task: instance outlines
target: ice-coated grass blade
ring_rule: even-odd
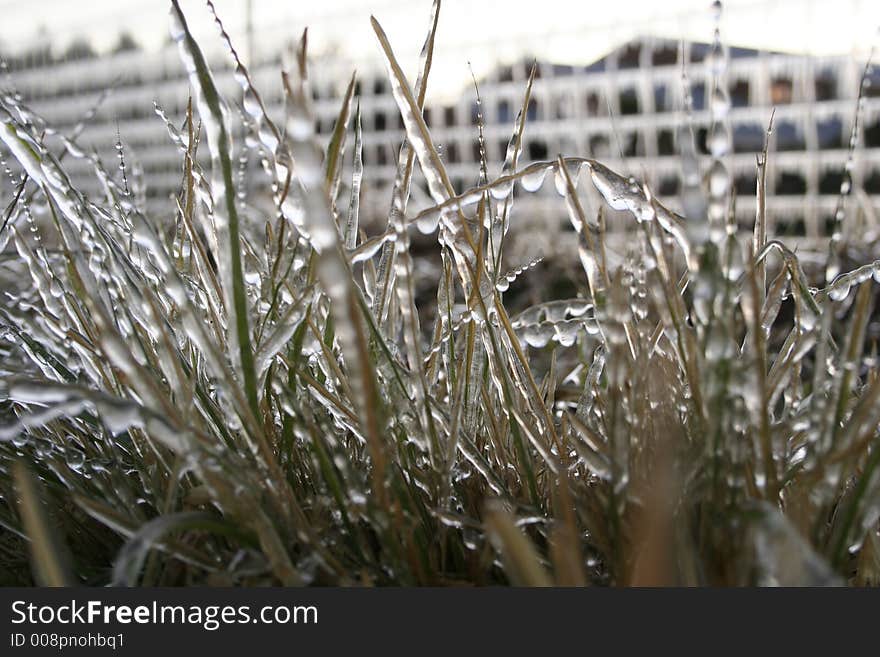
[[[228,534],[234,538],[255,546],[257,541],[243,533],[234,525],[226,522],[210,513],[198,511],[187,511],[157,517],[142,526],[131,536],[126,544],[119,552],[114,568],[113,584],[117,586],[135,586],[144,563],[151,549],[160,545],[173,556],[187,561],[186,554],[175,554],[173,544],[163,543],[164,536],[172,532],[193,531],[206,531],[221,534]]]
[[[186,20],[177,0],[172,0],[172,36],[179,45],[191,84],[197,90],[197,104],[208,138],[214,171],[212,186],[214,197],[215,223],[223,234],[218,241],[221,250],[220,265],[221,272],[227,273],[223,284],[230,316],[229,329],[233,335],[230,342],[236,346],[246,396],[255,415],[259,416],[258,394],[253,351],[251,344],[248,308],[241,255],[238,211],[231,157],[231,137],[228,127],[227,111],[200,48],[190,32]]]
[[[356,73],[353,73],[343,98],[327,148],[325,159],[325,178],[329,190],[334,190],[341,171],[341,162],[344,152],[345,137],[347,131],[356,82]],[[356,116],[359,116],[359,104]]]
[[[355,249],[359,223],[359,217],[361,185],[363,174],[363,153],[360,108],[359,103],[356,109],[354,122],[355,140],[353,162],[352,182],[350,200],[343,236],[343,243],[346,249]]]
[[[384,323],[387,306],[396,275],[395,261],[399,250],[402,256],[411,260],[409,253],[404,216],[408,202],[415,155],[407,139],[404,139],[399,151],[396,175],[392,189],[391,205],[388,215],[388,230],[393,230],[397,233],[399,246],[387,245],[383,250],[379,263],[377,273],[378,296],[373,306],[373,311],[378,321]],[[430,27],[420,53],[420,68],[416,81],[415,95],[417,104],[420,109],[424,108],[428,81],[433,61],[433,53],[441,0],[435,0],[432,7]],[[400,271],[412,271],[411,263]]]
[[[431,137],[419,106],[413,95],[411,88],[394,54],[385,32],[375,17],[371,17],[372,26],[381,46],[392,87],[392,92],[402,116],[408,139],[412,145],[428,184],[429,190],[436,203],[441,203],[455,194],[444,166]]]

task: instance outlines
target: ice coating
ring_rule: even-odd
[[[98,177],[101,192],[90,199],[76,191],[60,155],[47,152],[41,137],[51,127],[13,98],[2,98],[17,140],[40,178],[6,173],[14,201],[2,237],[10,241],[4,264],[19,277],[0,305],[0,476],[12,459],[24,459],[38,476],[80,511],[60,516],[74,545],[99,522],[123,544],[113,582],[152,580],[172,571],[190,579],[261,583],[436,583],[435,563],[452,582],[486,570],[484,583],[505,583],[513,575],[484,525],[481,503],[486,495],[499,498],[508,524],[532,544],[535,565],[565,583],[559,557],[585,571],[579,582],[618,583],[634,569],[630,543],[640,517],[664,517],[654,505],[670,499],[693,547],[684,583],[746,583],[754,572],[771,584],[792,554],[799,576],[856,572],[874,547],[877,514],[874,439],[880,411],[871,305],[880,266],[869,261],[813,289],[803,271],[807,259],[775,239],[758,236],[752,254],[725,216],[717,243],[656,202],[650,186],[590,159],[572,157],[520,166],[507,156],[497,179],[480,170],[478,185],[408,218],[406,206],[416,152],[403,144],[386,227],[368,235],[349,216],[348,180],[341,182],[342,142],[323,148],[315,134],[302,46],[284,80],[289,112],[278,150],[297,157],[268,171],[247,165],[268,148],[254,128],[262,109],[244,88],[242,111],[229,114],[234,133],[252,132],[230,160],[232,202],[248,223],[239,240],[242,285],[253,340],[258,413],[249,404],[227,326],[236,320],[214,268],[221,252],[209,244],[216,220],[213,181],[194,161],[195,125],[166,126],[185,169],[174,219],[167,232],[138,199],[132,155],[117,136],[125,176],[70,136],[57,150]],[[550,178],[571,224],[587,279],[573,267],[574,290],[560,295],[540,277],[518,280],[531,266],[504,252],[513,194],[547,188]],[[437,258],[415,259],[408,249],[413,227],[437,234]],[[246,192],[252,174],[272,186],[273,207],[259,209]],[[712,165],[704,180],[710,197],[730,188],[727,173]],[[733,537],[747,555],[718,569],[701,554],[726,555]],[[708,135],[712,157],[723,160],[730,136],[716,128]],[[427,48],[412,98],[419,113],[431,54]],[[177,528],[196,517],[221,523],[222,534]],[[163,523],[170,530],[144,565],[138,555]],[[709,511],[712,532],[689,532]],[[512,129],[514,151],[524,135],[520,116]],[[817,543],[803,525],[827,528]],[[476,559],[493,564],[489,569],[460,568]],[[729,99],[711,99],[722,114]],[[342,104],[337,125],[349,127]],[[14,513],[3,520],[20,532]],[[713,55],[709,71],[724,71]]]
[[[855,150],[858,143],[860,127],[864,113],[865,100],[871,84],[871,76],[874,70],[875,44],[871,48],[860,79],[856,105],[847,146],[848,152],[841,181],[837,204],[833,218],[833,226],[826,265],[825,279],[828,284],[839,275],[841,266],[841,253],[843,237],[843,223],[846,217],[846,204],[852,190],[852,174],[855,163]]]
[[[708,57],[708,66],[711,74],[712,88],[709,104],[711,123],[708,140],[712,161],[709,173],[709,198],[708,213],[710,238],[717,243],[724,239],[726,232],[725,228],[728,210],[730,179],[725,160],[730,144],[729,127],[727,118],[730,107],[726,76],[727,64],[727,53],[721,39],[720,23],[722,12],[721,3],[716,1],[713,5],[716,22],[712,47]]]
[[[246,297],[244,292],[242,263],[240,250],[238,213],[232,176],[231,154],[232,150],[227,107],[218,92],[210,71],[198,46],[190,34],[183,14],[175,0],[171,10],[170,33],[172,40],[176,42],[191,85],[195,89],[199,114],[207,137],[212,160],[212,174],[211,187],[214,207],[213,224],[217,234],[218,263],[226,307],[232,311],[234,319],[228,323],[229,343],[238,346],[232,353],[246,386],[250,404],[255,409],[258,403]]]
[[[374,299],[373,308],[374,314],[381,324],[387,317],[386,312],[389,293],[398,273],[408,277],[413,268],[409,251],[409,237],[406,229],[405,216],[410,193],[411,179],[415,155],[407,139],[404,140],[399,149],[396,174],[393,186],[387,227],[397,232],[397,239],[394,244],[384,247],[378,264],[377,277],[379,292]],[[419,67],[414,90],[418,106],[423,108],[433,54],[433,49],[440,5],[439,0],[435,0],[432,4],[430,21],[431,26],[420,51],[419,60]],[[412,286],[408,280],[403,280],[400,299],[405,319],[410,326],[410,333],[414,332],[411,325],[416,316],[412,308],[413,302],[410,293]],[[407,261],[398,266],[397,261],[398,254]],[[411,357],[415,359],[415,352],[411,352]],[[430,230],[436,230],[436,223]]]
[[[355,141],[353,159],[353,168],[351,184],[351,192],[348,213],[343,234],[343,243],[347,249],[355,249],[358,231],[360,198],[363,175],[363,154],[360,108],[359,104],[356,110],[354,122],[355,130]]]
[[[437,203],[442,203],[450,196],[452,188],[415,99],[403,73],[393,56],[384,31],[376,20],[372,18],[372,24],[385,53],[385,62],[389,77],[392,93],[397,103],[406,131],[408,140],[411,145],[418,160],[428,185],[429,192]]]

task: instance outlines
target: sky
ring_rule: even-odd
[[[478,77],[501,61],[509,61],[527,55],[568,63],[589,63],[634,36],[648,34],[711,41],[713,23],[710,0],[444,0],[438,29],[433,86],[435,93],[452,92],[469,78],[468,63]],[[368,20],[372,13],[379,19],[404,63],[415,59],[424,37],[430,12],[430,0],[214,0],[219,15],[241,51],[248,53],[245,25],[250,5],[254,38],[249,44],[254,51],[270,50],[299,34],[308,24],[312,53],[335,51],[360,68],[377,64],[378,48]],[[721,30],[727,44],[813,54],[866,54],[876,40],[880,23],[880,1],[871,0],[730,0],[725,2]],[[19,50],[48,37],[61,50],[75,38],[87,38],[100,50],[111,48],[121,31],[128,31],[145,49],[157,49],[167,40],[168,4],[165,0],[0,0],[0,49]],[[204,0],[180,0],[199,42],[220,44]]]

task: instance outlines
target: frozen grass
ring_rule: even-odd
[[[182,179],[175,227],[166,234],[142,213],[126,179],[93,162],[105,194],[89,200],[73,187],[45,138],[61,139],[66,157],[92,159],[71,139],[55,134],[10,95],[0,101],[1,137],[28,175],[8,206],[2,244],[13,243],[26,291],[5,299],[0,312],[4,355],[0,385],[0,581],[5,584],[432,584],[876,584],[880,575],[879,378],[875,353],[865,348],[878,262],[844,275],[835,270],[843,244],[834,239],[827,287],[810,289],[795,254],[767,235],[761,209],[751,238],[735,231],[723,155],[725,98],[717,97],[708,199],[693,177],[684,191],[691,222],[654,203],[648,189],[588,159],[569,158],[519,167],[525,114],[516,119],[501,176],[491,180],[483,166],[477,187],[456,197],[421,114],[429,78],[439,2],[435,5],[415,84],[409,85],[378,22],[373,24],[406,129],[385,232],[367,239],[359,228],[360,135],[351,84],[326,152],[317,146],[306,75],[306,38],[282,77],[287,96],[285,124],[273,124],[230,44],[244,98],[239,114],[221,96],[175,2],[171,27],[197,98],[181,129],[167,126],[182,155]],[[555,185],[576,229],[586,291],[579,299],[551,299],[510,317],[502,297],[517,276],[505,268],[504,244],[515,198],[546,180]],[[434,314],[417,309],[408,231],[413,223],[436,234],[442,262]],[[276,214],[255,221],[231,144],[243,115],[247,149],[271,184]],[[633,214],[630,250],[621,256],[606,248],[603,215],[586,209],[577,183],[594,185],[611,206]],[[412,217],[406,203],[417,162],[437,206]],[[354,181],[340,181],[348,142],[354,141]],[[29,208],[46,204],[52,224],[38,229]],[[196,149],[210,149],[211,167],[201,169]],[[685,171],[696,167],[684,150]]]

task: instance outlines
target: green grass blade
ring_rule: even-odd
[[[258,388],[250,335],[248,308],[241,254],[238,211],[231,156],[232,145],[225,104],[219,92],[202,51],[193,37],[177,0],[172,0],[172,36],[179,46],[191,83],[197,91],[197,106],[207,134],[212,158],[214,178],[211,189],[214,196],[215,224],[222,233],[218,242],[221,251],[218,264],[225,275],[224,292],[227,298],[227,308],[232,310],[228,328],[232,334],[230,342],[237,347],[238,363],[241,369],[245,394],[256,417],[259,417]]]

